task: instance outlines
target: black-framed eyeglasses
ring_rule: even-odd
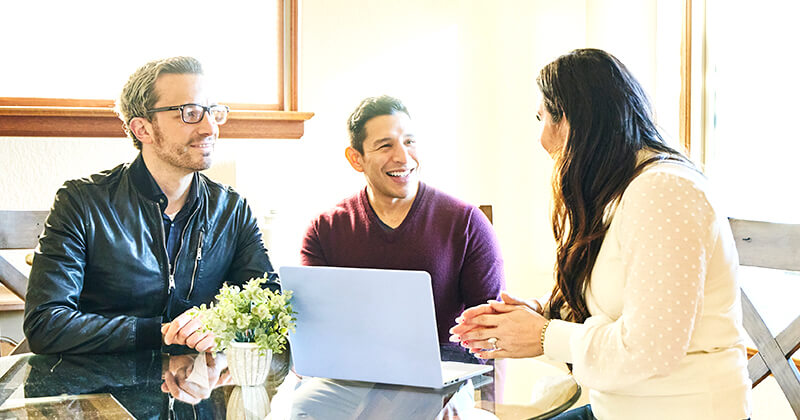
[[[229,106],[216,104],[214,105],[205,106],[198,104],[190,103],[177,106],[161,107],[147,110],[148,114],[165,111],[177,110],[181,110],[181,117],[183,122],[189,124],[195,124],[201,122],[206,112],[211,116],[218,125],[224,124],[227,120],[229,110]]]

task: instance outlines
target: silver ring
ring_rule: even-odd
[[[498,348],[497,344],[496,344],[498,340],[496,337],[491,337],[486,341],[492,346],[492,350],[497,350]]]

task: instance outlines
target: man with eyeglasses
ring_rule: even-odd
[[[190,317],[191,307],[212,301],[224,282],[240,285],[254,277],[268,276],[268,287],[278,291],[280,287],[253,215],[244,198],[228,187],[213,182],[198,171],[209,168],[220,125],[227,121],[228,107],[208,101],[201,64],[192,57],[177,57],[147,63],[133,74],[124,87],[117,106],[124,128],[141,154],[132,162],[79,180],[67,181],[58,191],[34,257],[26,298],[24,331],[32,351],[39,353],[107,353],[159,348],[163,345],[181,345],[204,352],[213,346],[213,334],[201,330],[201,320]]]

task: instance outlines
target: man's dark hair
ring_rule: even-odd
[[[350,137],[350,145],[360,153],[364,154],[363,143],[366,137],[365,125],[372,118],[383,115],[392,115],[401,112],[410,117],[408,110],[399,99],[386,95],[375,97],[369,97],[363,100],[353,112],[348,119],[348,130]]]

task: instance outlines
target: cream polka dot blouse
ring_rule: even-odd
[[[592,408],[597,418],[676,418],[733,419],[749,417],[749,381],[747,374],[739,292],[736,276],[738,258],[726,216],[715,208],[703,176],[684,164],[663,162],[651,166],[630,183],[616,209],[610,211],[611,223],[593,269],[586,297],[591,316],[582,325],[554,320],[546,331],[545,354],[550,358],[571,363],[576,380],[590,391]]]

